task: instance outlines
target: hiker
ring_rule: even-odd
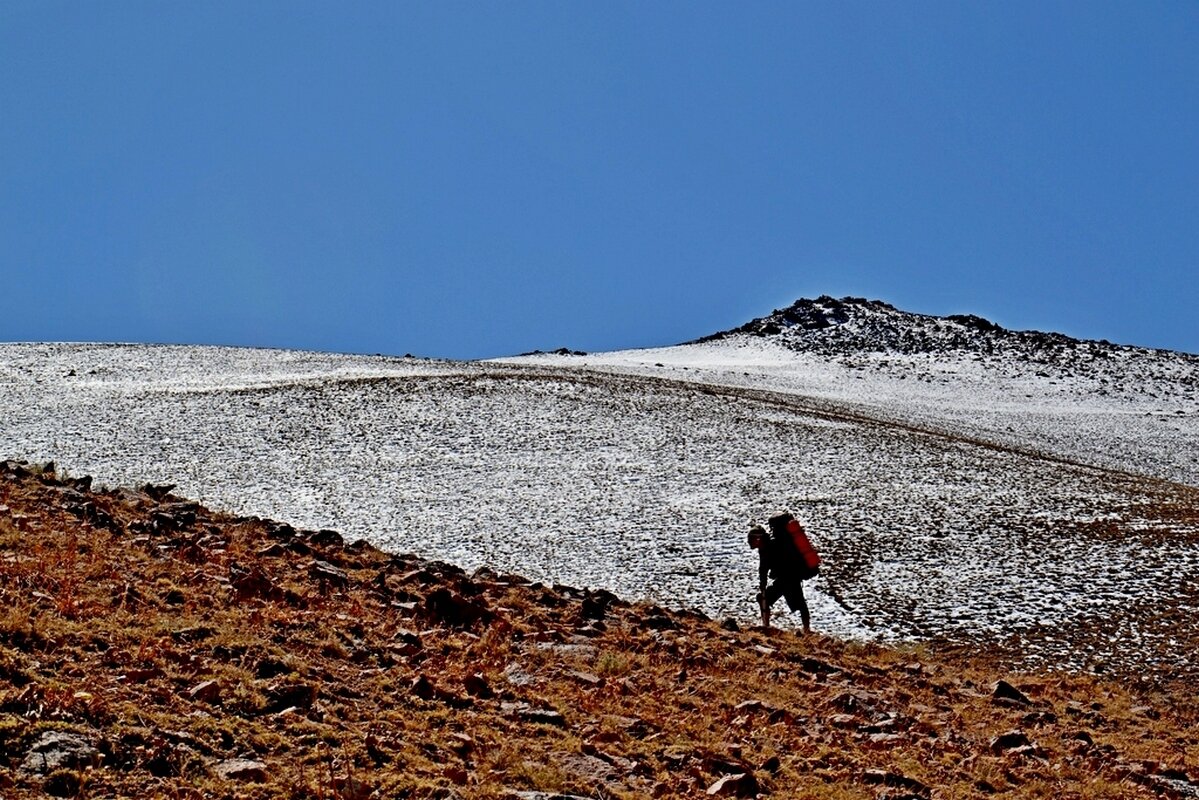
[[[770,534],[760,525],[754,525],[748,533],[748,545],[759,552],[759,591],[756,597],[761,613],[763,627],[770,628],[771,606],[781,597],[785,597],[791,610],[800,610],[804,634],[810,633],[810,614],[803,591],[802,581],[818,573],[819,557],[808,541],[801,525],[790,513],[784,512],[769,518]],[[768,578],[773,578],[774,582],[768,585]]]

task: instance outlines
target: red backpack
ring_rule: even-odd
[[[783,513],[770,518],[770,528],[776,539],[782,540],[790,545],[798,556],[797,565],[800,569],[798,576],[802,581],[813,577],[819,573],[820,558],[807,536],[800,523],[790,513]]]
[[[819,566],[821,562],[820,556],[814,548],[798,520],[792,518],[787,524],[787,531],[793,543],[800,554],[810,574],[806,577],[812,577],[819,573]]]

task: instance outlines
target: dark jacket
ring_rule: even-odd
[[[767,537],[758,548],[760,561],[759,568],[760,583],[765,584],[768,576],[781,583],[791,583],[797,581],[799,572],[796,561],[799,557],[793,546],[786,542],[778,540],[772,537]]]

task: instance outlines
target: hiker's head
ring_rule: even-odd
[[[763,544],[767,537],[765,529],[759,525],[755,525],[748,531],[747,539],[749,546],[753,549],[758,549]]]

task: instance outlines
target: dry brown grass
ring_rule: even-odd
[[[99,493],[53,473],[6,463],[0,475],[0,792],[14,799],[59,794],[93,797],[262,798],[501,798],[526,789],[596,798],[691,797],[702,794],[725,773],[751,772],[764,796],[842,800],[908,796],[950,799],[983,797],[1130,798],[1183,795],[1166,778],[1199,774],[1199,713],[1187,688],[1056,674],[1006,675],[992,655],[929,645],[897,650],[787,632],[729,629],[716,622],[562,587],[543,587],[511,576],[465,575],[451,567],[338,543],[334,537],[180,506],[181,499],[154,489]],[[41,773],[21,769],[26,753],[47,729],[75,732],[97,749],[93,762]],[[245,781],[221,778],[216,766],[233,757],[261,761],[266,773]],[[1020,687],[1033,701],[1029,706],[996,705],[991,688],[1001,677]],[[1032,742],[1026,749],[993,750],[994,737],[1017,728]],[[315,568],[319,559],[345,574]]]

